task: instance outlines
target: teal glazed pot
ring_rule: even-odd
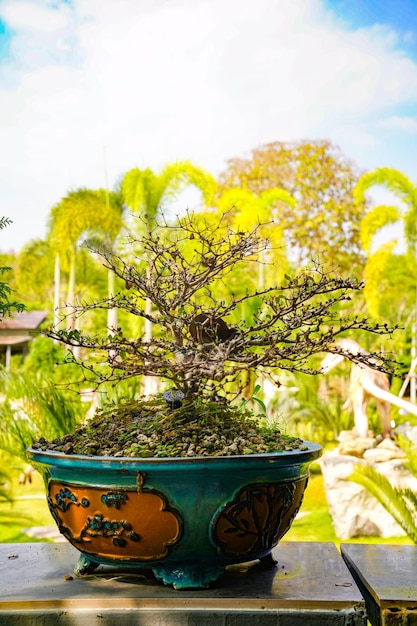
[[[29,455],[44,475],[50,511],[60,531],[81,554],[74,570],[76,574],[90,573],[101,564],[131,569],[151,568],[156,577],[178,589],[205,588],[220,577],[226,566],[258,559],[267,566],[275,565],[270,552],[288,530],[300,507],[309,476],[309,464],[321,455],[321,445],[305,441],[306,449],[256,455],[220,457],[164,458],[124,458],[72,455],[29,448]]]

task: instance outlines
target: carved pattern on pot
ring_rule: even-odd
[[[66,483],[51,480],[48,487],[49,491],[48,504],[60,531],[74,546],[88,554],[100,554],[107,557],[125,560],[148,561],[161,559],[167,556],[171,549],[182,537],[183,523],[180,514],[168,504],[166,497],[160,492],[150,489],[141,490],[124,488],[115,489]]]
[[[63,512],[67,511],[71,505],[77,506],[81,506],[85,508],[89,506],[89,501],[84,497],[79,503],[76,496],[72,493],[68,487],[63,487],[55,496],[55,501],[56,507],[60,509]]]
[[[228,556],[241,556],[250,559],[251,555],[270,551],[279,541],[289,528],[300,507],[308,478],[305,476],[300,479],[284,483],[267,483],[249,484],[239,490],[232,501],[230,501],[215,514],[212,524],[212,539],[222,553]]]
[[[127,494],[121,492],[110,491],[107,493],[102,495],[101,500],[106,506],[111,507],[118,509],[126,502],[127,498]]]

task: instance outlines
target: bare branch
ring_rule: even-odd
[[[110,329],[105,334],[87,335],[75,330],[50,329],[47,334],[69,346],[78,346],[93,355],[80,363],[88,375],[99,383],[105,381],[118,381],[136,376],[153,375],[170,382],[188,397],[208,393],[224,393],[224,388],[237,381],[241,372],[250,369],[278,369],[296,372],[319,373],[312,363],[312,357],[323,352],[339,352],[334,343],[339,336],[354,330],[387,335],[393,331],[385,326],[369,324],[366,318],[342,312],[343,306],[350,301],[353,293],[362,291],[363,285],[352,279],[344,279],[323,272],[317,266],[286,278],[283,284],[231,297],[226,301],[216,299],[214,288],[218,281],[224,281],[237,267],[251,268],[262,251],[268,250],[269,243],[258,236],[259,227],[248,233],[230,231],[220,223],[212,226],[188,214],[173,226],[164,224],[140,239],[129,238],[126,256],[112,254],[106,250],[93,250],[103,258],[103,264],[125,282],[127,290],[97,302],[73,305],[70,315],[78,317],[96,309],[120,309],[131,315],[151,321],[154,329],[152,341],[146,341],[143,335],[135,338],[127,336],[122,328]],[[386,371],[392,371],[393,363],[379,355],[345,354],[349,359]],[[249,305],[255,310],[250,323],[236,322],[240,310]],[[153,305],[151,312],[144,307],[147,298]]]

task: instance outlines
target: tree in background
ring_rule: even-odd
[[[375,186],[384,187],[394,195],[400,202],[400,206],[394,205],[379,205],[374,207],[364,215],[360,225],[360,235],[363,248],[368,256],[364,273],[366,283],[365,296],[370,314],[376,317],[380,314],[381,300],[394,301],[398,317],[398,306],[406,305],[407,310],[415,308],[415,292],[417,285],[415,273],[417,234],[417,188],[404,174],[397,170],[389,168],[378,168],[373,171],[365,174],[359,179],[354,191],[356,204],[364,206],[366,199],[366,191]],[[402,223],[406,248],[405,254],[395,255],[395,250],[398,243],[394,238],[380,245],[376,250],[371,249],[382,227],[400,225]],[[390,299],[389,295],[393,288],[393,280],[397,287],[400,276],[402,289],[401,298]]]
[[[325,268],[336,269],[340,273],[361,274],[364,259],[359,240],[359,226],[365,207],[354,202],[353,190],[360,175],[353,163],[348,160],[337,147],[327,141],[273,142],[253,150],[249,158],[235,158],[228,161],[228,168],[220,177],[220,191],[240,186],[258,195],[274,186],[286,190],[297,202],[296,208],[282,203],[279,214],[280,225],[285,234],[290,256],[296,265],[304,265],[312,260],[320,262]]]
[[[202,192],[204,200],[208,203],[212,200],[216,187],[215,180],[209,173],[187,161],[177,161],[165,166],[158,175],[149,168],[143,169],[133,168],[126,173],[123,178],[121,187],[124,203],[143,219],[142,224],[146,224],[151,231],[156,222],[157,216],[161,214],[166,207],[168,201],[176,198],[178,194],[188,186],[194,186]]]
[[[273,273],[273,280],[280,280],[289,266],[282,223],[279,218],[281,210],[290,208],[294,210],[296,206],[296,201],[286,190],[274,187],[263,191],[257,195],[248,189],[242,188],[234,188],[226,189],[215,201],[219,216],[223,215],[223,221],[235,229],[249,231],[259,225],[259,231],[262,236],[269,241],[269,249],[258,261],[257,281],[259,289],[264,289],[266,277],[265,273],[268,266]]]
[[[67,296],[68,304],[74,304],[75,298],[76,263],[78,244],[81,237],[99,239],[104,248],[110,250],[122,227],[123,211],[123,204],[121,194],[117,192],[109,192],[103,189],[94,190],[84,189],[79,189],[70,193],[59,202],[51,211],[49,221],[50,239],[52,247],[55,251],[57,262],[55,276],[55,289],[59,284],[59,267],[58,260],[63,259],[68,263],[69,273]],[[67,319],[70,328],[74,327],[75,319],[70,315]],[[115,293],[113,282],[109,282],[109,296]],[[114,322],[109,318],[109,327],[113,326]],[[55,295],[55,309],[58,305]],[[109,281],[114,279],[109,277]]]
[[[17,302],[10,299],[13,290],[11,288],[8,283],[4,282],[0,279],[0,320],[7,315],[10,315],[13,310],[18,311],[23,311],[25,307],[22,303]],[[2,230],[6,227],[12,223],[10,219],[4,216],[0,218],[0,230]],[[8,266],[3,266],[5,267],[0,267],[0,277],[1,277],[12,269]]]
[[[33,239],[24,246],[18,255],[16,265],[16,290],[22,298],[24,297],[26,305],[31,309],[51,310],[54,298],[54,286],[53,282],[54,270],[54,257],[49,240]]]

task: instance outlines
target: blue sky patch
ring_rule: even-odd
[[[337,17],[343,20],[348,28],[355,29],[369,27],[377,24],[389,27],[397,31],[400,41],[397,46],[407,51],[408,55],[417,61],[417,0],[323,0],[324,7]]]
[[[9,31],[5,23],[0,19],[0,60],[8,55],[11,36]]]

